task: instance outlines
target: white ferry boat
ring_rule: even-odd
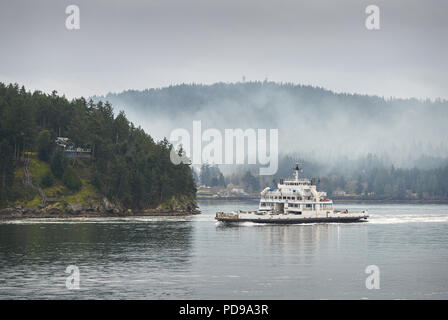
[[[354,212],[350,212],[347,210],[334,210],[333,205],[333,201],[327,198],[326,192],[319,192],[309,179],[303,178],[299,178],[299,172],[303,172],[296,164],[294,176],[291,180],[285,180],[281,179],[277,189],[266,188],[261,192],[261,196],[258,211],[234,211],[229,213],[217,212],[215,219],[224,222],[245,222],[286,224],[309,223],[350,222],[358,222],[367,220],[368,216],[368,211]]]

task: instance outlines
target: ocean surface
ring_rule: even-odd
[[[369,222],[348,224],[279,225],[262,225],[247,223],[237,226],[227,226],[214,221],[215,211],[227,211],[235,209],[250,210],[256,209],[257,201],[200,201],[201,215],[188,217],[161,217],[54,220],[18,220],[0,222],[0,299],[448,299],[448,205],[412,204],[351,204],[337,203],[335,208],[352,210],[369,209]],[[65,271],[70,264],[79,268],[79,290],[68,290],[65,280],[71,275]],[[375,283],[379,288],[368,289],[366,267],[375,266]]]

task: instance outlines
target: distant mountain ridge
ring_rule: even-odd
[[[184,84],[155,89],[137,90],[129,90],[118,93],[110,93],[105,96],[92,97],[94,101],[107,100],[118,110],[124,110],[129,116],[130,120],[139,125],[158,138],[169,135],[172,129],[180,127],[190,129],[193,120],[202,120],[203,128],[211,127],[220,129],[229,128],[279,128],[280,152],[285,153],[292,151],[307,151],[329,155],[355,153],[384,152],[407,156],[411,153],[426,154],[441,156],[448,156],[446,120],[448,116],[448,102],[444,100],[429,100],[389,98],[357,94],[336,93],[319,87],[265,81],[264,82],[217,83],[210,85]]]

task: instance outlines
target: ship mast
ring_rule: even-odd
[[[300,170],[299,165],[300,164],[296,163],[295,172],[295,181],[299,181],[299,172],[301,169]]]

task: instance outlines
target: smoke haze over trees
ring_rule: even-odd
[[[124,109],[131,119],[156,136],[169,136],[171,131],[176,128],[191,130],[193,120],[201,120],[203,128],[216,128],[222,130],[226,128],[279,128],[279,170],[274,177],[258,177],[259,182],[255,183],[248,171],[256,173],[258,166],[220,166],[221,171],[227,176],[226,182],[234,180],[247,187],[270,185],[275,178],[290,176],[293,164],[299,159],[305,160],[305,175],[309,177],[321,177],[319,186],[331,193],[338,190],[364,196],[398,198],[448,198],[447,176],[448,136],[447,122],[448,116],[448,102],[444,100],[398,99],[364,95],[337,93],[316,87],[266,81],[262,82],[218,83],[211,85],[187,84],[140,91],[131,90],[94,98],[110,101],[119,109]]]
[[[279,152],[284,155],[296,153],[307,154],[315,158],[330,162],[345,156],[352,159],[371,153],[388,159],[396,165],[410,167],[422,164],[420,160],[424,156],[430,161],[448,157],[448,132],[446,122],[448,118],[448,102],[444,100],[428,100],[383,98],[377,96],[337,93],[316,87],[268,82],[231,83],[218,83],[210,85],[187,84],[140,91],[130,90],[119,93],[111,93],[103,97],[94,97],[94,101],[100,99],[109,101],[119,110],[125,110],[130,119],[158,138],[168,137],[174,128],[184,128],[191,131],[192,120],[201,120],[203,129],[214,128],[222,130],[226,128],[279,128]]]

